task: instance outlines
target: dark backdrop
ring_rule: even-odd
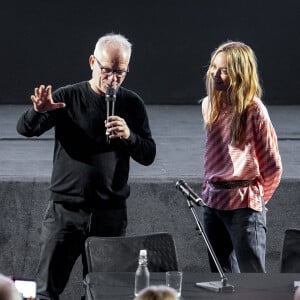
[[[256,53],[265,94],[263,100],[268,104],[299,104],[298,85],[300,70],[299,46],[300,42],[300,2],[296,0],[257,0],[251,1],[235,0],[229,1],[173,0],[136,1],[124,0],[106,1],[96,0],[48,0],[14,1],[3,2],[0,9],[1,43],[0,51],[1,57],[0,104],[21,104],[30,103],[29,97],[35,86],[41,84],[52,84],[54,89],[62,85],[88,79],[90,75],[88,59],[99,36],[109,32],[121,33],[128,37],[134,46],[129,75],[123,85],[140,93],[147,104],[195,104],[197,100],[205,95],[203,78],[212,50],[226,40],[240,40],[250,45]]]

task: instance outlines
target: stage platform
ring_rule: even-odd
[[[204,132],[200,105],[183,106],[149,105],[147,107],[153,136],[157,144],[157,154],[155,162],[151,166],[143,167],[132,161],[130,175],[131,195],[128,201],[128,235],[159,231],[169,231],[174,235],[182,269],[191,272],[208,272],[208,264],[204,242],[195,229],[194,220],[187,206],[183,195],[175,189],[175,184],[178,179],[184,179],[200,194],[203,175]],[[48,193],[47,189],[51,174],[53,147],[53,130],[38,138],[27,139],[17,134],[15,127],[20,114],[30,106],[24,105],[0,105],[0,199],[1,203],[0,222],[0,272],[10,275],[33,277],[38,255],[38,240],[41,222],[47,203]],[[268,219],[267,272],[279,272],[280,251],[285,228],[300,227],[299,212],[300,208],[300,105],[298,106],[268,106],[269,113],[277,133],[283,165],[283,175],[281,183],[269,205]],[[61,300],[76,299],[80,289],[80,260],[75,267],[69,284]],[[196,209],[201,218],[201,208]]]
[[[153,136],[157,144],[157,156],[155,162],[149,167],[140,166],[133,161],[131,168],[131,178],[158,179],[189,177],[197,178],[201,181],[203,170],[203,157],[204,137],[203,122],[199,105],[179,106],[152,105],[147,107]],[[28,139],[21,136],[15,131],[16,123],[20,114],[30,106],[22,105],[1,105],[0,110],[0,179],[5,180],[19,179],[24,180],[42,180],[49,179],[51,173],[53,144],[53,131],[49,131],[39,138]],[[300,105],[298,106],[268,106],[269,113],[277,133],[283,164],[283,179],[300,178],[300,159],[299,155],[300,145]]]

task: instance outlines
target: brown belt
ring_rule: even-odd
[[[254,184],[257,181],[255,180],[238,180],[236,181],[224,181],[210,182],[214,187],[222,189],[231,189],[236,188],[247,187]]]

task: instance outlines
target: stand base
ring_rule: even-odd
[[[222,285],[224,284],[220,281],[214,281],[210,282],[198,282],[194,284],[197,286],[214,292],[221,293],[230,293],[234,292],[234,286],[231,285],[226,283],[226,285]]]

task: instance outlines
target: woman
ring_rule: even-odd
[[[256,58],[251,48],[242,42],[228,42],[219,46],[213,53],[206,77],[207,96],[202,102],[202,111],[207,134],[206,141],[204,171],[204,180],[202,194],[206,207],[204,207],[204,226],[209,239],[224,272],[265,272],[266,232],[266,214],[265,204],[269,201],[280,181],[282,170],[281,160],[278,148],[277,138],[266,108],[260,99],[262,92],[258,76]],[[212,271],[216,271],[215,266],[210,256],[210,263]]]

